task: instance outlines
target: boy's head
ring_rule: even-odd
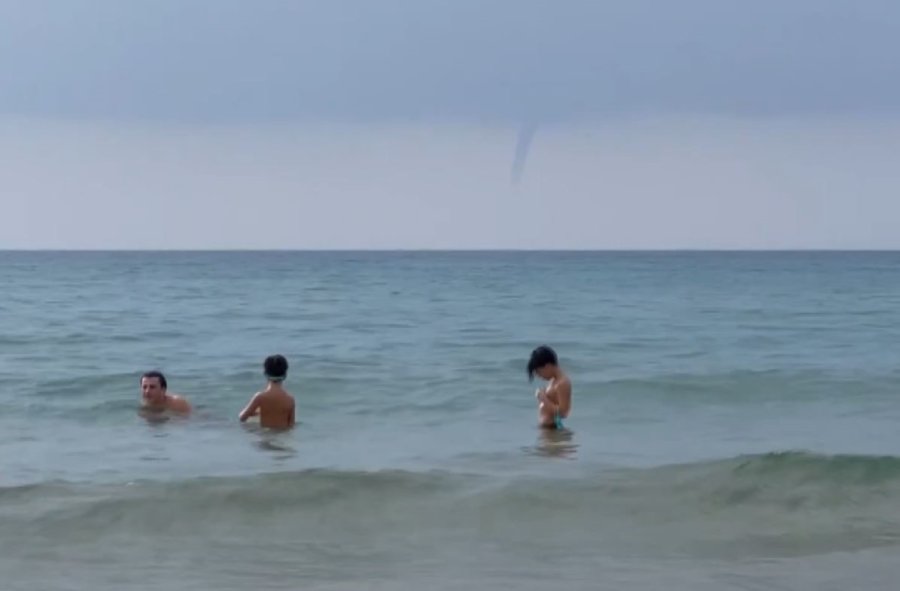
[[[527,369],[529,381],[533,380],[535,374],[544,379],[549,379],[552,375],[551,370],[558,365],[558,359],[554,350],[548,346],[542,345],[533,350],[527,365]]]
[[[264,373],[268,380],[274,382],[280,382],[285,380],[287,376],[288,364],[286,358],[281,355],[273,355],[266,358],[264,362]]]

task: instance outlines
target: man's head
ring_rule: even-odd
[[[145,401],[155,405],[164,402],[166,398],[167,382],[165,377],[160,371],[150,371],[144,373],[141,377],[141,386],[142,396]]]
[[[266,358],[264,362],[264,373],[268,380],[275,382],[280,382],[285,380],[287,376],[288,364],[286,358],[281,355],[273,355]]]
[[[542,345],[533,350],[527,365],[527,369],[529,381],[533,381],[534,373],[543,379],[550,379],[558,364],[558,359],[554,350],[548,346]]]

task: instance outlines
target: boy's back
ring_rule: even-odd
[[[261,426],[266,428],[285,429],[292,427],[295,422],[295,402],[293,397],[285,390],[278,386],[273,385],[254,396]]]

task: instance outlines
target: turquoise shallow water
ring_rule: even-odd
[[[231,589],[545,587],[548,580],[579,589],[612,588],[876,588],[900,574],[895,559],[900,549],[900,364],[900,253],[5,253],[0,253],[0,534],[15,550],[0,558],[0,573],[9,572],[4,588]],[[546,341],[558,350],[576,385],[570,432],[551,436],[536,430],[533,391],[523,369],[530,349]],[[276,351],[288,356],[300,424],[291,434],[271,435],[237,425],[236,414],[261,382],[261,359]],[[150,424],[137,415],[138,376],[151,367],[165,370],[172,390],[188,396],[197,409],[189,420]]]

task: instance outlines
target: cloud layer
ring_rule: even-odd
[[[331,2],[288,0],[162,0],[131,2],[112,0],[6,0],[0,4],[0,112],[29,116],[165,120],[182,122],[277,121],[463,121],[474,123],[567,121],[634,114],[794,115],[798,114],[896,112],[900,102],[900,4],[887,0],[768,0],[598,1],[488,0],[346,0]]]

